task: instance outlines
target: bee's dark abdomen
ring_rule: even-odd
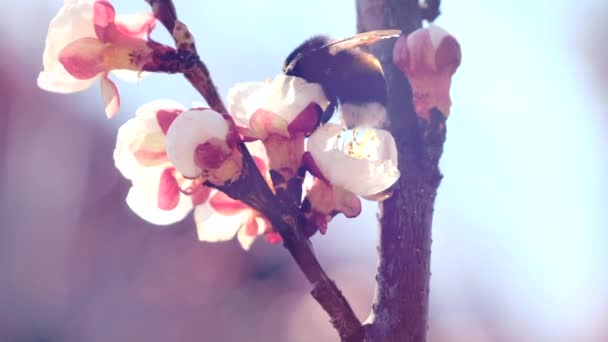
[[[356,48],[339,51],[334,55],[330,54],[329,49],[322,47],[327,45],[331,40],[325,36],[315,36],[306,41],[296,48],[285,60],[284,69],[286,75],[300,77],[309,82],[321,84],[330,105],[323,115],[322,121],[326,122],[331,116],[338,103],[362,104],[376,102],[385,105],[387,97],[386,83],[380,65],[374,56]]]
[[[285,71],[285,75],[301,77],[309,82],[318,83],[322,83],[323,78],[326,76],[331,57],[326,49],[318,49],[329,43],[330,41],[329,37],[320,35],[312,37],[304,42],[289,54],[284,63],[284,68],[288,67],[296,58],[300,58],[295,63],[291,69]]]
[[[371,102],[386,103],[387,97],[386,83],[381,69],[376,59],[371,55],[362,51],[353,49],[339,52],[334,57],[334,65],[333,69],[336,74],[335,77],[336,81],[332,86],[332,92],[336,93],[341,103],[353,103],[358,104]]]

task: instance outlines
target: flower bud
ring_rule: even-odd
[[[450,113],[451,101],[449,93],[452,77],[461,62],[461,51],[460,46],[456,39],[446,31],[438,26],[431,24],[429,26],[419,29],[408,35],[399,37],[394,46],[393,55],[394,64],[401,70],[408,79],[412,87],[414,107],[419,117],[429,120],[431,109],[436,108],[440,110],[446,118]]]
[[[167,153],[170,160],[179,172],[186,178],[196,178],[200,177],[216,185],[222,185],[239,177],[242,167],[242,155],[237,144],[238,138],[234,123],[230,117],[208,109],[191,109],[179,115],[170,126],[167,132]]]

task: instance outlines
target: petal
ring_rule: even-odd
[[[245,227],[243,227],[238,231],[237,238],[239,243],[243,249],[243,250],[248,251],[256,240],[257,236],[252,236],[248,234],[247,233]]]
[[[114,82],[112,82],[105,74],[101,79],[101,86],[102,98],[104,102],[105,106],[105,112],[107,117],[110,118],[114,117],[119,110],[120,104],[120,99],[118,89]]]
[[[171,210],[177,207],[180,199],[180,189],[177,181],[174,174],[176,169],[173,167],[167,167],[161,174],[159,182],[158,199],[158,208],[165,210]]]
[[[122,173],[125,178],[130,179],[136,178],[139,172],[146,168],[165,165],[169,163],[166,153],[166,139],[163,133],[158,113],[165,109],[170,113],[181,111],[183,108],[179,103],[168,100],[156,100],[141,106],[137,111],[134,118],[129,120],[119,128],[117,136],[116,146],[114,152],[114,159],[117,169]]]
[[[160,111],[181,112],[187,109],[182,105],[176,101],[167,99],[159,99],[147,103],[139,107],[134,115],[137,117],[144,120],[155,120],[157,117],[157,113]],[[160,129],[160,126],[157,127]]]
[[[85,37],[95,38],[96,37],[93,25],[93,1],[81,0],[79,1],[66,1],[55,17],[50,22],[43,54],[43,62],[44,70],[40,74],[37,81],[39,87],[45,90],[62,93],[69,93],[83,90],[91,86],[94,80],[79,80],[70,75],[59,61],[59,53],[65,46],[72,42]]]
[[[269,243],[272,244],[278,244],[282,242],[283,240],[279,233],[271,231],[266,233],[265,232],[264,236]]]
[[[135,38],[144,39],[148,39],[150,33],[155,27],[156,23],[156,19],[152,13],[147,12],[145,13],[141,13],[125,15],[121,15],[117,16],[115,21],[117,30],[122,34],[126,36]]]
[[[236,215],[245,210],[249,208],[249,207],[240,201],[234,199],[230,197],[224,193],[220,191],[216,191],[210,196],[209,201],[209,205],[218,213],[225,216],[232,216]]]
[[[291,136],[288,131],[289,123],[281,117],[281,115],[275,112],[270,111],[263,108],[259,108],[251,116],[249,124],[254,134],[262,140],[273,134],[279,135],[287,138]]]
[[[245,221],[243,215],[225,216],[218,213],[207,203],[202,205],[197,206],[194,211],[194,217],[197,228],[198,237],[200,241],[214,242],[231,240],[234,237]]]
[[[245,251],[249,250],[251,246],[259,234],[261,234],[265,231],[266,227],[264,220],[256,215],[253,211],[250,211],[251,215],[247,219],[245,223],[238,232],[237,238],[241,246]]]
[[[94,38],[81,38],[70,43],[63,48],[58,55],[58,59],[71,76],[77,79],[84,80],[96,77],[100,73],[104,72],[107,68],[105,64],[104,55],[106,45]]]
[[[188,178],[195,178],[201,175],[202,171],[195,163],[195,152],[198,146],[213,138],[225,141],[229,130],[229,125],[223,116],[212,110],[188,110],[177,117],[173,122],[167,132],[167,150],[169,158],[176,167],[178,171]]]
[[[341,187],[360,196],[369,196],[379,193],[391,186],[399,177],[399,172],[397,168],[397,150],[393,137],[389,132],[382,130],[374,130],[377,140],[377,144],[372,146],[373,150],[368,159],[361,159],[349,156],[337,148],[338,138],[342,128],[338,125],[332,124],[325,124],[315,131],[308,141],[308,150],[313,158],[316,165],[323,175],[332,185]]]
[[[83,80],[76,79],[67,72],[59,62],[57,69],[53,71],[46,71],[40,72],[37,81],[38,87],[46,91],[54,92],[63,94],[72,93],[84,90],[90,87],[97,79],[95,78]]]
[[[201,184],[191,193],[190,197],[194,206],[200,205],[207,202],[209,198],[212,191],[212,188]]]
[[[94,16],[93,18],[96,35],[99,40],[103,42],[109,42],[110,40],[111,30],[113,29],[115,16],[115,11],[112,5],[107,1],[98,0],[94,4]]]
[[[265,178],[269,178],[269,171],[268,167],[269,163],[268,157],[263,142],[259,141],[249,142],[245,144],[248,150],[252,156],[260,172]]]
[[[126,199],[127,204],[133,212],[143,219],[153,224],[160,225],[168,225],[182,220],[192,209],[192,203],[188,196],[180,193],[178,202],[175,208],[171,210],[164,210],[158,207],[158,198],[161,175],[165,168],[149,168],[144,171],[139,173],[138,177],[134,180]]]
[[[303,110],[312,103],[316,103],[324,110],[329,103],[320,84],[310,83],[301,78],[281,74],[275,77],[270,85],[269,96],[263,108],[267,110],[278,114],[289,124],[296,119]]]
[[[312,102],[307,105],[288,126],[288,130],[291,136],[297,133],[303,133],[306,135],[310,134],[318,125],[321,116],[323,111],[319,105],[313,102]]]
[[[349,191],[344,190],[340,188],[334,187],[334,194],[335,202],[336,206],[335,209],[343,213],[345,217],[349,218],[353,218],[358,216],[361,212],[362,208],[360,199],[356,195]]]
[[[238,125],[245,127],[249,127],[249,120],[251,116],[255,111],[263,106],[268,96],[270,88],[267,83],[261,82],[249,82],[237,84],[229,90],[227,98],[228,106],[228,111]]]
[[[321,180],[315,179],[311,186],[307,189],[306,196],[311,206],[312,212],[312,216],[316,218],[317,223],[325,223],[339,212],[343,213],[346,217],[350,218],[358,216],[361,211],[361,201],[355,194],[338,186],[332,186]],[[321,233],[324,234],[325,227],[319,227]],[[321,215],[314,215],[316,213]]]

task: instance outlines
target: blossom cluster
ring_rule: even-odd
[[[321,115],[329,103],[321,85],[308,82],[301,78],[280,74],[270,81],[237,84],[227,93],[228,113],[220,113],[205,107],[187,108],[172,100],[157,100],[144,105],[118,130],[114,159],[117,169],[132,185],[126,198],[127,205],[144,220],[157,225],[168,225],[183,219],[192,211],[200,241],[225,241],[235,237],[246,250],[258,235],[263,235],[271,243],[281,242],[281,238],[262,214],[217,189],[242,177],[244,147],[248,150],[271,190],[275,191],[291,179],[302,176],[303,169],[308,172],[308,181],[303,183],[302,212],[325,234],[329,220],[339,213],[351,218],[360,214],[362,198],[380,201],[399,177],[395,140],[388,131],[369,127],[347,127],[332,123],[321,124]],[[82,91],[100,79],[106,114],[111,117],[119,111],[118,89],[108,76],[111,72],[143,72],[158,48],[166,46],[153,42],[149,35],[156,25],[152,13],[118,16],[108,0],[65,0],[64,5],[50,24],[43,59],[44,68],[38,78],[38,85],[45,90],[66,93]]]

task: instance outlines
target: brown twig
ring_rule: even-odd
[[[212,80],[207,67],[199,57],[193,38],[186,25],[182,23],[178,20],[174,4],[171,0],[146,0],[150,5],[156,18],[161,21],[174,38],[177,50],[178,58],[182,62],[180,70],[186,78],[208,103],[209,107],[220,113],[227,113],[225,106]]]
[[[243,154],[243,170],[238,180],[217,188],[233,198],[241,201],[263,214],[271,223],[274,229],[281,235],[285,247],[290,253],[307,279],[313,286],[311,294],[315,299],[330,316],[331,322],[338,332],[343,342],[363,342],[362,326],[349,304],[336,285],[326,274],[315,255],[309,241],[303,233],[308,223],[293,199],[300,198],[301,182],[299,188],[287,184],[285,192],[275,195],[265,181],[244,144],[240,144]],[[219,112],[227,112],[218,94],[205,65],[198,57],[192,36],[184,24],[178,21],[174,6],[171,0],[146,0],[151,6],[155,15],[173,35],[177,48],[177,53],[182,61],[179,69],[206,100],[211,108]]]
[[[426,342],[429,295],[432,218],[436,193],[442,177],[438,166],[446,133],[444,116],[437,110],[432,111],[430,122],[420,120],[415,113],[412,101],[412,92],[408,81],[392,62],[393,41],[385,41],[371,47],[371,51],[381,62],[387,81],[389,99],[387,109],[391,123],[390,130],[396,140],[401,177],[394,188],[393,195],[381,204],[379,212],[380,226],[379,263],[376,278],[377,282],[376,293],[370,316],[365,325],[366,342],[388,341],[411,342]],[[417,0],[357,0],[358,28],[360,32],[379,29],[401,29],[406,35],[421,26],[423,15]]]
[[[260,212],[271,222],[274,229],[280,234],[283,239],[285,247],[290,253],[307,279],[313,286],[311,294],[315,299],[330,316],[331,322],[338,332],[342,341],[355,342],[363,341],[362,327],[360,322],[354,313],[348,302],[334,282],[326,274],[315,255],[308,239],[303,234],[307,221],[298,208],[288,204],[279,196],[275,196],[266,184],[250,155],[244,149],[243,171],[240,178],[234,182],[217,188],[230,196],[247,204],[254,209]],[[292,198],[290,195],[285,198]]]

